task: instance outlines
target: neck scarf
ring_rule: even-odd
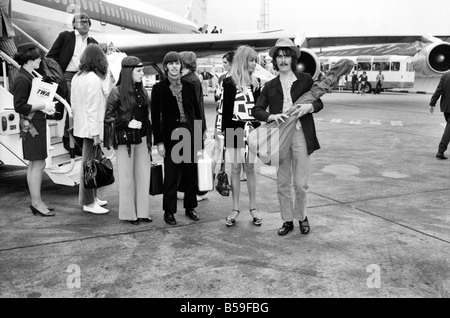
[[[175,78],[168,77],[170,84],[170,89],[174,97],[176,98],[180,114],[180,122],[187,122],[184,110],[183,103],[182,94],[182,90],[181,77],[179,76]]]

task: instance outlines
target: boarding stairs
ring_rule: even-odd
[[[2,66],[2,70],[0,78],[0,161],[5,165],[23,166],[24,167],[28,166],[28,162],[23,159],[22,142],[20,139],[19,114],[14,111],[13,95],[9,91],[9,80],[7,76],[7,64],[20,68],[18,64],[2,51],[0,51],[0,58]],[[72,124],[72,114],[70,106],[64,99],[57,95],[56,98],[65,105],[64,115],[61,120],[47,120],[48,152],[46,163],[45,171],[54,183],[69,186],[74,186],[78,184],[80,179],[79,174],[81,170],[81,157],[75,157],[74,151],[69,152],[64,148],[62,140],[64,129],[65,118],[69,115],[69,120]],[[73,150],[73,141],[71,137],[71,147]],[[40,76],[37,72],[34,76]]]

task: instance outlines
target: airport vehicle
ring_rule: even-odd
[[[60,32],[66,29],[71,30],[73,13],[84,12],[90,16],[92,24],[90,34],[100,43],[106,45],[111,44],[120,51],[141,58],[147,65],[151,65],[159,75],[163,76],[160,65],[165,54],[170,50],[182,51],[186,50],[193,51],[200,57],[223,53],[240,44],[247,44],[259,51],[267,50],[281,37],[291,38],[302,51],[299,63],[304,71],[317,78],[320,70],[320,60],[311,48],[334,46],[377,43],[388,43],[420,41],[425,44],[413,54],[413,66],[416,73],[421,72],[428,74],[441,74],[450,70],[450,44],[437,38],[418,35],[396,36],[360,36],[350,37],[320,36],[310,37],[281,31],[269,32],[205,34],[198,31],[197,24],[139,1],[133,0],[122,1],[112,0],[14,0],[12,6],[12,16],[16,33],[16,44],[32,41],[38,44],[43,51],[47,51]],[[0,86],[0,160],[6,164],[27,166],[26,162],[21,159],[21,145],[18,135],[18,114],[13,112],[12,95],[4,88]],[[69,156],[56,141],[62,136],[60,123],[50,123],[49,128],[54,131],[50,134],[52,142],[48,152],[52,151],[48,164],[48,168],[56,164],[61,172],[64,166],[71,165],[72,159],[54,164],[58,151],[61,156]],[[54,182],[60,184],[74,185],[78,183],[78,171],[76,167],[68,174],[60,174],[51,177]],[[204,12],[206,0],[192,0],[190,11],[196,8]],[[187,14],[194,20],[193,14]]]
[[[368,56],[341,56],[319,57],[322,72],[326,72],[338,61],[343,58],[349,59],[355,62],[355,65],[353,71],[359,76],[364,70],[368,77],[368,82],[366,88],[366,93],[370,93],[376,86],[376,78],[380,70],[384,76],[383,89],[400,88],[398,89],[410,88],[414,86],[415,73],[412,62],[412,57],[408,56],[387,55],[379,56]],[[348,79],[346,88],[351,90],[351,79]]]

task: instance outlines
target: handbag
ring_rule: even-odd
[[[98,188],[109,185],[115,182],[113,170],[113,165],[111,160],[104,156],[103,152],[101,150],[99,145],[96,145],[94,152],[94,159],[89,160],[84,162],[83,166],[84,180],[84,188]],[[102,158],[97,160],[98,151],[102,152]]]
[[[220,170],[217,175],[217,182],[215,187],[219,194],[223,196],[229,196],[231,186],[230,186],[228,177],[225,171],[225,153],[226,149],[224,146],[223,155],[223,159],[222,161]]]
[[[152,157],[151,158],[150,179],[150,183],[149,194],[153,196],[156,195],[163,194],[163,176],[162,165],[153,162]]]
[[[140,132],[140,129],[135,129],[127,128],[123,130],[116,130],[116,137],[117,145],[134,144],[139,144],[143,141],[142,140]]]

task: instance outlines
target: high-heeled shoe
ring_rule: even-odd
[[[251,208],[253,209],[249,209],[251,210],[249,211],[253,219],[253,223],[258,226],[260,226],[262,223],[262,218],[259,216],[256,217],[254,216],[252,211],[257,211],[257,209],[255,208]]]
[[[50,211],[51,212],[45,213],[44,213],[35,208],[33,205],[30,205],[30,208],[33,214],[36,215],[38,214],[42,216],[43,217],[50,217],[55,216],[55,213]]]
[[[229,226],[233,226],[235,223],[236,218],[239,216],[240,212],[239,210],[234,209],[231,211],[236,212],[237,212],[237,215],[233,218],[229,216],[226,219],[226,225]]]

